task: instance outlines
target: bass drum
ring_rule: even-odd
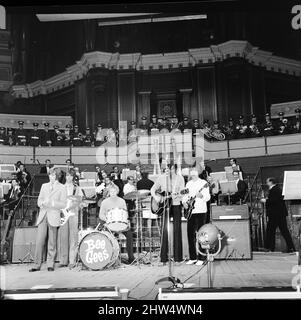
[[[118,242],[111,232],[104,230],[100,231],[93,231],[85,235],[82,239],[79,246],[79,256],[81,261],[86,268],[93,270],[100,270],[111,267],[116,261],[119,255],[119,251],[120,251]]]

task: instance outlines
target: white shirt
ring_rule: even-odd
[[[123,191],[124,195],[128,194],[128,193],[136,191],[136,187],[135,186],[128,183],[126,183],[123,188]]]
[[[207,211],[207,201],[211,200],[210,199],[210,196],[209,187],[205,187],[201,192],[203,196],[203,198],[196,197],[195,205],[193,211],[192,209],[192,214],[202,213],[206,213]],[[192,197],[196,196],[196,195],[207,182],[206,181],[199,178],[195,181],[191,180],[187,182],[186,187],[189,191],[188,197]],[[186,198],[187,199],[186,195],[183,199],[184,202]]]

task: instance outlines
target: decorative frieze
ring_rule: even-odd
[[[66,71],[48,79],[24,85],[12,86],[11,93],[18,98],[26,98],[41,94],[45,94],[50,93],[71,85],[76,81],[82,79],[91,68],[105,68],[111,70],[135,70],[139,71],[148,70],[165,70],[186,68],[193,67],[196,65],[211,64],[235,57],[245,59],[250,63],[265,68],[270,71],[277,72],[294,76],[301,76],[301,61],[275,56],[270,52],[261,50],[257,47],[254,47],[246,41],[232,40],[221,44],[203,48],[188,49],[188,51],[180,52],[141,55],[141,53],[124,54],[103,52],[98,51],[94,52],[85,53],[77,63],[66,68]]]

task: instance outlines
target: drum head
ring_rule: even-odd
[[[111,261],[113,254],[113,246],[111,241],[105,233],[97,231],[95,231],[86,235],[81,241],[79,248],[79,255],[82,262],[87,268],[94,270],[100,270],[106,267]]]

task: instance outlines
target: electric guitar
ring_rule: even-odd
[[[171,203],[172,197],[180,195],[184,195],[189,193],[189,191],[188,189],[184,189],[179,192],[175,193],[169,193],[157,191],[156,194],[159,198],[160,196],[160,200],[157,202],[154,197],[151,197],[151,210],[153,214],[157,214],[159,216],[163,214],[165,208],[166,209],[169,205],[170,207]]]
[[[184,203],[183,203],[185,211],[184,212],[184,216],[188,221],[191,218],[193,209],[194,209],[196,198],[198,196],[194,195],[196,196],[191,197]],[[199,193],[203,190],[209,186],[207,182],[198,192]]]

